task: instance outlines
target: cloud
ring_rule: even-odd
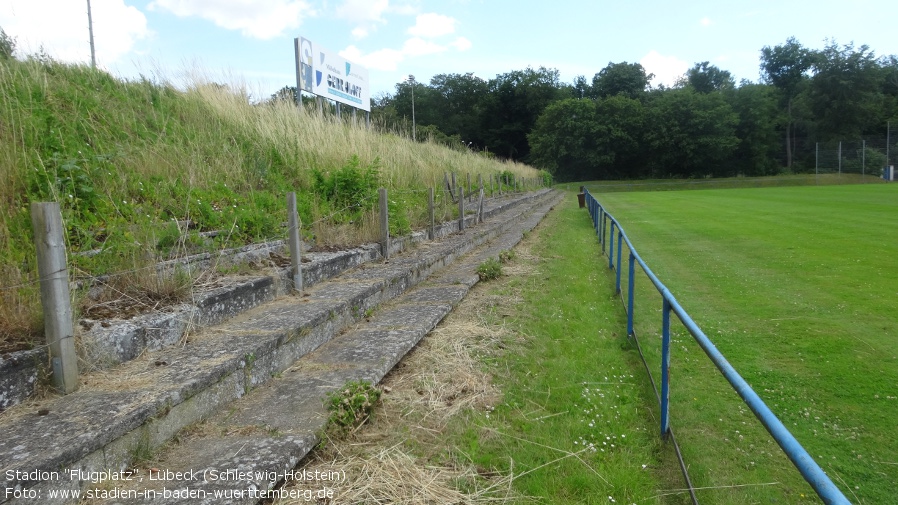
[[[394,2],[389,7],[389,12],[396,14],[408,16],[417,15],[420,11],[417,0],[399,0]]]
[[[406,31],[412,36],[405,41],[400,49],[382,49],[365,54],[353,44],[338,53],[343,57],[361,64],[373,70],[394,71],[398,68],[399,64],[407,58],[425,56],[445,52],[451,49],[459,51],[466,51],[472,47],[471,41],[464,37],[457,37],[449,43],[443,43],[433,40],[454,33],[457,21],[453,18],[433,13],[416,15],[415,24]],[[358,0],[348,0],[345,5]],[[393,12],[394,8],[385,9]],[[357,34],[355,29],[352,34]]]
[[[653,50],[640,60],[640,64],[645,68],[646,72],[656,75],[652,80],[652,84],[656,86],[660,84],[671,86],[675,84],[679,77],[683,76],[689,68],[689,64],[685,61],[672,56],[664,56]]]
[[[337,53],[348,60],[361,64],[370,70],[394,71],[398,68],[398,64],[406,58],[401,51],[390,49],[382,49],[364,55],[355,45],[350,45],[345,49]]]
[[[454,33],[457,20],[448,16],[432,13],[422,14],[417,16],[415,25],[408,29],[408,34],[418,37],[434,38]]]
[[[64,62],[90,62],[90,49],[86,2],[43,0],[5,0],[0,8],[0,25],[8,35],[16,38],[18,51],[32,55],[42,49],[52,57]],[[99,66],[110,65],[129,53],[137,41],[151,36],[145,15],[134,6],[126,6],[123,0],[92,0],[91,6],[96,55]]]
[[[267,40],[280,36],[283,32],[299,27],[304,16],[314,16],[315,13],[310,4],[303,0],[269,0],[262,2],[251,0],[153,0],[149,5],[149,10],[164,10],[181,17],[198,17],[212,22],[217,26],[230,30],[239,30],[244,36],[263,40]]]
[[[449,47],[437,44],[431,41],[426,41],[418,37],[415,37],[407,40],[404,44],[401,52],[405,55],[412,56],[420,56],[442,52],[447,50]]]
[[[381,24],[386,24],[383,14],[391,9],[388,0],[344,0],[344,2],[337,7],[336,12],[337,17],[348,21],[355,26],[351,32],[355,39],[362,39],[366,37]]]
[[[338,17],[349,21],[354,24],[359,25],[367,24],[372,22],[381,23],[385,21],[381,15],[389,8],[389,0],[346,0],[338,7],[336,11]]]
[[[464,37],[459,37],[449,45],[460,51],[465,51],[471,48],[472,44],[470,40]]]

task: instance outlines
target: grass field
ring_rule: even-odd
[[[597,192],[598,199],[622,225],[642,257],[716,345],[853,503],[898,503],[898,315],[896,309],[898,298],[898,185],[870,184],[866,185],[648,192]],[[817,497],[683,328],[675,322],[671,364],[671,422],[682,447],[695,486],[712,488],[699,493],[701,503],[784,503],[817,502]],[[660,368],[661,299],[641,273],[637,276],[636,328],[655,374]]]

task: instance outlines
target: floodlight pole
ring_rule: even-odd
[[[92,21],[91,4],[90,0],[87,0],[87,9],[89,29],[89,35],[91,55],[91,64],[92,68],[96,69],[95,46],[94,41]]]

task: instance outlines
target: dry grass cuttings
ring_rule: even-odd
[[[329,450],[317,454],[316,458],[304,466],[307,471],[342,472],[346,479],[334,485],[335,491],[334,503],[356,504],[360,503],[419,504],[475,504],[519,502],[522,498],[510,489],[511,476],[496,478],[486,481],[473,466],[456,467],[430,464],[406,452],[399,444],[377,450],[363,456],[342,454],[337,446],[332,444]],[[302,500],[281,500],[274,503],[278,505],[287,505],[306,502]]]
[[[503,327],[487,327],[473,321],[455,320],[436,329],[421,343],[416,351],[407,356],[401,373],[391,374],[383,383],[391,389],[390,399],[407,410],[415,409],[438,428],[444,426],[449,419],[467,409],[479,409],[493,405],[501,398],[501,394],[493,385],[489,374],[484,371],[479,358],[494,354],[496,350],[505,346],[504,341],[511,337]]]
[[[489,410],[502,401],[502,393],[495,385],[485,361],[493,361],[523,342],[524,337],[504,325],[504,312],[512,313],[521,300],[519,283],[513,277],[505,276],[491,287],[503,290],[501,294],[490,294],[484,289],[475,287],[451,314],[410,352],[382,381],[383,394],[380,405],[362,428],[341,439],[332,439],[311,454],[301,466],[306,471],[339,471],[347,479],[334,485],[335,498],[325,503],[456,504],[519,503],[531,500],[513,489],[512,483],[517,477],[542,468],[535,468],[520,474],[511,471],[506,474],[476,467],[459,449],[446,446],[444,434],[453,420],[463,419],[467,412]],[[517,279],[530,275],[538,260],[523,243],[516,249],[509,270]],[[544,466],[569,458],[579,458],[579,454],[562,451],[558,458]],[[292,482],[287,484],[288,489],[302,489],[315,483]],[[294,504],[302,501],[279,500],[276,505]],[[484,436],[499,437],[500,433],[488,432]]]

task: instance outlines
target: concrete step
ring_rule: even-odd
[[[80,363],[83,372],[107,369],[140,356],[147,351],[156,351],[181,343],[186,336],[218,324],[254,307],[289,293],[292,283],[286,244],[282,241],[273,241],[220,252],[194,255],[181,260],[166,261],[156,266],[158,271],[179,270],[196,275],[215,268],[246,264],[267,265],[267,274],[232,275],[214,279],[213,283],[198,286],[191,295],[191,301],[137,316],[99,320],[86,317],[79,320],[77,335],[84,359]],[[49,357],[47,347],[43,346],[30,350],[0,355],[0,412],[24,401],[33,395],[40,377],[47,373]],[[303,256],[303,279],[306,287],[331,279],[354,267],[382,259],[380,244],[366,244],[352,249],[330,252],[306,252]],[[528,202],[539,193],[508,195],[484,200],[484,217],[488,218]],[[416,232],[406,236],[392,238],[390,250],[391,256],[427,243],[427,233]],[[435,237],[442,238],[460,230],[458,220],[437,224],[434,230]],[[467,215],[465,222],[470,226],[476,222],[476,215]]]
[[[27,409],[12,409],[0,417],[0,475],[4,488],[39,494],[43,503],[66,503],[72,500],[50,500],[51,490],[92,488],[91,472],[120,471],[129,467],[131,462],[165,444],[184,427],[210,417],[215,419],[239,407],[225,407],[240,398],[265,398],[265,394],[282,396],[293,390],[325,391],[345,383],[338,371],[327,371],[323,364],[296,366],[297,360],[320,348],[323,353],[332,339],[381,304],[395,298],[468,251],[498,236],[520,236],[522,222],[535,224],[558,194],[546,190],[466,231],[423,244],[386,262],[368,263],[309,289],[301,296],[285,296],[258,306],[232,319],[190,337],[185,344],[146,354],[110,371],[86,377],[81,391],[64,397],[53,398]],[[449,310],[451,302],[419,305],[414,315],[425,326],[370,329],[386,333],[376,348],[392,352],[388,357],[364,358],[371,351],[360,344],[331,360],[355,356],[368,380],[379,380],[393,364]],[[293,464],[314,444],[319,415],[309,408],[302,416],[291,410],[282,414],[305,422],[311,430],[302,433],[293,427],[277,428],[240,417],[241,426],[256,427],[224,438],[220,446],[231,447],[243,436],[243,443],[260,442],[280,451],[290,445]],[[270,399],[245,409],[246,416],[302,404],[312,405],[317,400],[287,397],[282,403]],[[443,280],[445,295],[475,282],[473,274],[451,269]],[[233,457],[252,457],[263,468],[262,460],[288,464],[292,459],[272,458],[260,448],[243,454],[235,449]],[[106,489],[119,489],[121,482],[106,480]],[[472,271],[477,265],[466,259],[459,263]],[[200,444],[211,451],[216,444]],[[289,378],[298,381],[292,384],[281,382]],[[295,434],[271,437],[289,431]]]

